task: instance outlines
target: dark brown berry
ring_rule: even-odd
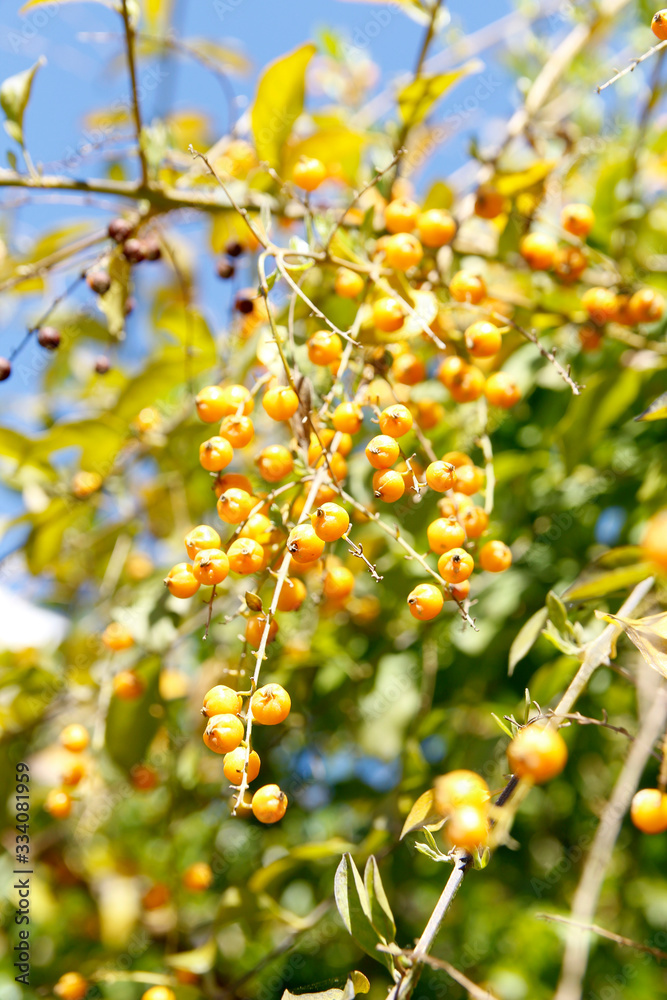
[[[254,299],[248,291],[242,291],[237,294],[234,305],[235,309],[242,314],[249,314],[253,312],[254,306]]]
[[[110,278],[107,272],[101,269],[93,269],[88,272],[86,276],[86,281],[91,290],[97,294],[103,295],[109,290],[111,283]]]
[[[123,243],[131,236],[134,227],[129,221],[121,217],[111,220],[108,226],[108,235],[117,243]]]
[[[130,315],[134,310],[136,304],[135,300],[132,296],[128,296],[125,303],[125,315]]]
[[[0,381],[4,381],[10,376],[11,372],[11,365],[10,361],[6,358],[0,356]]]
[[[97,374],[103,375],[107,373],[110,369],[111,365],[109,360],[105,355],[101,355],[96,358],[94,367]]]
[[[138,263],[144,260],[144,251],[142,242],[136,238],[130,238],[123,243],[123,256],[131,263]]]
[[[57,349],[61,341],[61,333],[55,328],[50,326],[40,327],[37,335],[38,343],[43,347],[49,350],[53,350]]]
[[[233,263],[228,258],[223,256],[217,261],[216,268],[216,272],[219,278],[224,279],[228,279],[232,278],[235,272],[235,268]]]
[[[241,243],[233,240],[228,242],[225,248],[225,253],[229,256],[234,258],[242,255],[244,249]]]
[[[144,257],[146,260],[153,261],[159,260],[162,255],[161,247],[157,236],[152,234],[145,237],[141,243]]]

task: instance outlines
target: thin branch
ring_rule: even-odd
[[[380,181],[382,177],[392,169],[406,150],[400,148],[387,166],[380,171],[363,187],[359,191],[355,192],[352,199],[340,213],[328,238],[325,244],[325,251],[328,253],[331,244],[336,234],[343,223],[346,216],[354,207],[363,195]]]
[[[379,575],[376,568],[368,559],[364,554],[362,545],[353,541],[347,532],[343,537],[350,547],[349,550],[350,554],[360,559],[367,567],[372,577],[377,582],[379,582],[384,578]]]
[[[141,171],[142,184],[147,187],[149,178],[147,161],[143,147],[142,134],[142,123],[136,75],[134,30],[132,26],[126,0],[122,0],[122,15],[125,33],[128,68],[131,82],[132,98],[132,109],[137,139]]]
[[[652,705],[632,746],[607,804],[603,812],[572,903],[572,918],[575,923],[591,924],[595,914],[604,880],[622,824],[654,744],[663,731],[667,720],[667,686],[663,683],[656,693]],[[561,977],[554,1000],[580,1000],[590,947],[590,936],[573,927],[567,934]]]
[[[667,46],[667,40],[663,40],[650,48],[639,57],[635,59],[625,68],[617,73],[611,78],[603,84],[597,87],[597,93],[600,93],[628,74],[633,72],[643,62],[662,50]]]
[[[560,923],[594,933],[624,947],[630,948],[651,955],[659,960],[667,961],[667,953],[653,947],[633,940],[605,929],[596,924],[585,924],[560,915],[541,913],[537,913],[534,918],[550,922]]]
[[[465,989],[473,1000],[497,1000],[496,996],[489,991],[480,987],[471,980],[447,961],[435,958],[429,955],[426,955],[422,957],[422,962],[435,970],[440,970],[445,972],[451,978]],[[414,952],[402,952],[409,959],[414,959]]]
[[[265,250],[269,247],[267,239],[255,226],[246,208],[238,203],[236,201],[223,181],[210,162],[206,155],[199,152],[190,144],[188,148],[193,157],[201,159],[224,192],[231,205],[242,218],[259,244],[263,246]]]

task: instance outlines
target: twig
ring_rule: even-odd
[[[366,184],[359,191],[355,192],[352,199],[340,213],[329,235],[325,244],[325,251],[328,253],[331,244],[336,234],[343,223],[346,216],[354,207],[363,195],[380,181],[382,177],[394,167],[405,151],[402,147],[396,153],[389,164],[381,170]]]
[[[134,30],[132,26],[126,0],[122,0],[122,16],[124,25],[126,44],[127,60],[131,83],[132,97],[132,109],[138,145],[138,152],[140,161],[142,182],[144,186],[148,186],[148,165],[143,147],[142,124],[136,74],[134,39]]]
[[[667,40],[663,40],[650,48],[642,55],[634,60],[625,68],[617,73],[605,83],[597,87],[597,93],[600,93],[626,75],[633,72],[637,66],[663,49],[667,46]]]
[[[348,542],[350,554],[362,560],[367,567],[372,577],[376,582],[380,582],[384,578],[379,575],[375,567],[364,554],[362,545],[353,541],[350,537],[348,532],[342,536],[344,540]]]
[[[606,709],[602,709],[603,719],[598,719],[585,716],[578,712],[559,715],[558,718],[575,722],[581,725],[591,725],[607,729],[625,737],[632,742],[637,738],[624,727],[616,726],[608,722]],[[664,759],[658,751],[652,749],[651,754],[658,762]],[[555,713],[550,710],[538,717],[548,719],[554,717]]]
[[[445,972],[456,982],[464,988],[473,1000],[497,1000],[496,996],[489,991],[480,987],[471,980],[447,961],[435,958],[429,955],[424,955],[421,960],[425,964],[436,970],[440,970]],[[414,952],[402,951],[406,958],[414,960]]]
[[[624,947],[628,947],[641,952],[649,954],[660,960],[667,961],[667,953],[653,947],[633,940],[605,929],[596,924],[585,924],[560,915],[542,913],[534,914],[536,919],[564,924],[594,933]]]
[[[201,159],[224,192],[234,210],[241,216],[255,238],[258,242],[266,250],[269,246],[267,239],[255,226],[246,208],[237,202],[208,159],[206,155],[199,152],[190,144],[188,148],[193,157]]]
[[[204,640],[208,639],[209,631],[211,622],[213,606],[214,600],[216,596],[216,585],[214,585],[208,602],[208,610],[203,638]]]
[[[595,915],[602,886],[623,821],[655,741],[659,738],[667,721],[667,686],[663,683],[656,693],[651,707],[633,744],[607,804],[603,812],[572,903],[572,918],[575,923],[589,925]],[[554,1000],[580,1000],[590,945],[590,936],[572,928],[567,934],[561,977]]]

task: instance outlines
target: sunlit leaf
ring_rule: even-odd
[[[38,69],[46,63],[46,59],[42,56],[32,67],[8,78],[0,86],[0,104],[6,116],[4,126],[7,133],[19,144],[23,146],[23,121],[24,113],[28,103],[34,78]]]
[[[494,187],[503,195],[511,197],[540,183],[548,176],[557,164],[555,160],[538,161],[524,170],[515,173],[499,174],[494,178]]]
[[[336,873],[334,884],[335,901],[340,915],[346,928],[359,946],[368,954],[383,964],[391,971],[393,963],[389,955],[378,951],[376,947],[383,940],[373,926],[369,898],[363,882],[351,855],[344,854]]]
[[[370,989],[370,984],[366,976],[362,972],[354,971],[350,973],[343,989],[337,988],[332,988],[319,992],[303,992],[296,994],[286,990],[282,993],[282,1000],[318,1000],[352,1000],[356,995],[368,993]]]
[[[525,623],[515,637],[510,648],[509,657],[508,674],[512,675],[516,666],[528,653],[540,636],[548,615],[548,609],[544,607],[535,612]]]
[[[667,613],[663,612],[640,619],[631,619],[604,613],[596,610],[596,616],[621,628],[637,648],[648,664],[664,677],[667,677]]]
[[[400,115],[403,122],[412,126],[419,124],[430,112],[437,100],[448,90],[464,77],[481,70],[484,64],[478,60],[471,60],[459,68],[433,76],[420,76],[414,80],[400,91],[398,95],[398,103]]]
[[[323,129],[296,143],[290,143],[284,148],[282,167],[284,174],[290,176],[294,165],[301,155],[317,158],[322,161],[330,171],[334,171],[348,182],[353,183],[358,174],[362,150],[368,138],[362,134],[351,130],[343,125],[332,128]]]
[[[429,789],[416,800],[406,818],[399,839],[403,839],[408,833],[421,829],[428,824],[435,822],[441,818],[435,809],[433,789]]]
[[[641,413],[635,417],[635,421],[646,421],[644,422],[667,419],[667,391],[658,397]]]
[[[367,861],[364,872],[364,882],[370,903],[371,917],[374,926],[387,942],[393,941],[396,933],[396,927],[392,911],[384,889],[376,859],[372,854]]]
[[[187,971],[198,975],[202,975],[210,970],[214,965],[217,952],[215,938],[211,937],[206,943],[192,950],[166,956],[166,962],[173,968]]]
[[[307,66],[316,51],[316,45],[309,43],[270,64],[260,78],[251,114],[251,125],[258,156],[274,167],[279,167],[282,148],[303,108],[305,89],[305,74]]]

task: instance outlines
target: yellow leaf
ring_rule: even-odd
[[[434,794],[433,789],[429,789],[419,797],[413,805],[405,820],[399,840],[409,833],[423,828],[430,823],[436,822],[442,818],[436,813],[434,805]]]
[[[303,109],[305,90],[305,74],[307,66],[316,51],[314,43],[308,43],[270,64],[260,78],[251,114],[251,125],[258,156],[274,167],[280,166],[282,149]]]
[[[436,101],[462,78],[475,72],[479,72],[483,67],[483,63],[479,60],[472,60],[458,68],[444,73],[429,77],[418,77],[400,91],[398,95],[399,112],[404,123],[408,123],[412,126],[420,123],[429,113]]]
[[[653,421],[663,419],[667,419],[667,391],[654,400],[644,411],[635,418],[636,421],[643,422]]]
[[[554,168],[557,161],[553,160],[540,160],[525,170],[515,173],[497,175],[493,183],[499,193],[508,197],[530,188],[544,180]]]
[[[596,616],[621,628],[638,649],[648,664],[664,677],[667,677],[667,612],[653,615],[640,619],[629,619],[596,611]]]

